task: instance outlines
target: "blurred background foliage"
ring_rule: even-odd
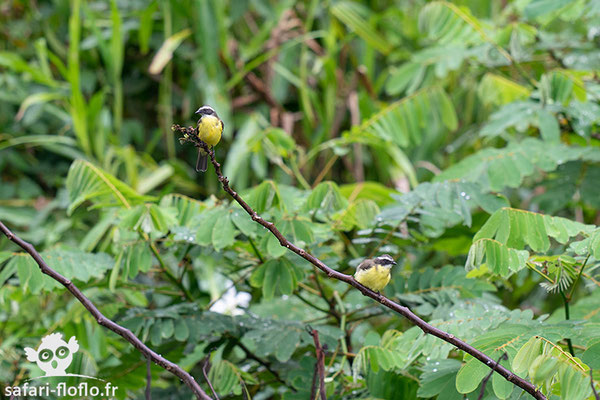
[[[363,258],[387,251],[399,261],[386,294],[408,306],[427,321],[466,340],[496,359],[506,350],[506,366],[540,386],[547,395],[570,400],[592,398],[589,369],[600,370],[600,294],[597,268],[600,257],[600,168],[599,133],[600,5],[594,0],[436,1],[323,1],[213,0],[159,1],[13,0],[0,3],[0,219],[41,251],[48,263],[80,286],[105,314],[131,329],[156,350],[200,378],[204,358],[211,357],[210,377],[221,398],[308,399],[316,357],[306,324],[318,330],[325,345],[327,398],[456,399],[479,394],[487,367],[417,329],[339,282],[332,282],[284,248],[224,195],[210,166],[207,174],[194,173],[195,148],[178,145],[171,124],[194,125],[194,110],[206,103],[214,107],[226,124],[216,154],[232,184],[257,211],[274,222],[286,236],[338,270],[350,273]],[[118,398],[142,398],[146,380],[145,361],[128,343],[99,326],[65,290],[40,273],[32,260],[0,238],[0,386],[17,384],[42,372],[23,357],[23,346],[37,347],[40,338],[54,330],[77,336],[81,347],[70,372],[97,376],[119,386]],[[156,366],[152,367],[153,395],[157,398],[191,398],[185,386]],[[496,375],[484,389],[486,399],[518,399],[522,392]]]

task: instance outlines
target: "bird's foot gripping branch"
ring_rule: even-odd
[[[228,179],[222,174],[221,166],[217,161],[213,150],[205,143],[199,139],[197,129],[190,127],[182,127],[178,125],[173,125],[172,130],[181,133],[180,144],[191,143],[207,152],[214,167],[215,172],[225,191],[249,214],[252,219],[270,231],[278,240],[280,245],[297,254],[325,273],[328,277],[342,281],[356,288],[364,295],[371,298],[408,319],[412,323],[420,328],[423,332],[437,337],[451,344],[480,361],[499,374],[507,380],[528,393],[537,400],[547,399],[532,383],[518,376],[484,353],[456,337],[427,323],[415,314],[408,308],[401,305],[359,283],[353,276],[344,274],[332,269],[316,257],[287,240],[273,223],[264,219],[251,207],[230,187]]]

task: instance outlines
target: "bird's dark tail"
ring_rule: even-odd
[[[198,156],[196,166],[196,172],[204,172],[207,170],[208,160],[208,154],[201,149],[199,149],[198,154]]]

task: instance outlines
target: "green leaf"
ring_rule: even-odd
[[[363,136],[372,135],[388,142],[392,142],[401,148],[419,144],[426,140],[433,141],[445,132],[457,129],[457,119],[455,110],[452,102],[444,90],[438,87],[429,87],[388,105],[365,121],[359,126],[352,129],[351,135],[356,138]]]
[[[66,186],[69,193],[69,206],[67,211],[69,215],[72,211],[85,201],[91,201],[98,206],[117,206],[125,208],[129,208],[133,205],[141,203],[146,200],[151,200],[152,198],[140,195],[127,185],[110,174],[104,171],[87,161],[81,160],[76,160],[71,166],[67,175]]]
[[[456,388],[458,392],[464,394],[473,392],[478,387],[480,383],[490,371],[490,368],[480,361],[473,358],[463,365],[458,372],[456,378]]]
[[[216,222],[212,231],[212,242],[213,246],[217,251],[229,246],[233,244],[235,239],[236,233],[234,226],[231,219],[231,211],[226,211],[220,215]]]
[[[239,209],[234,209],[231,215],[231,219],[237,228],[245,235],[251,238],[255,238],[258,233],[258,228],[257,223],[253,221],[251,217],[243,210]]]
[[[495,395],[500,399],[506,399],[510,397],[512,393],[514,388],[514,384],[505,379],[504,377],[497,373],[492,374],[492,387]]]
[[[439,394],[443,394],[447,398],[453,400],[459,400],[463,398],[462,394],[457,392],[455,382],[457,373],[461,366],[460,361],[453,359],[444,359],[431,362],[426,365],[423,373],[420,378],[421,385],[417,393],[418,397],[426,398],[433,397]]]
[[[160,74],[172,58],[174,52],[185,39],[190,36],[192,32],[190,29],[186,28],[181,31],[174,34],[167,38],[153,58],[148,70],[149,73],[155,75]]]
[[[341,194],[338,187],[334,182],[327,181],[321,183],[314,188],[308,197],[305,204],[304,209],[318,211],[319,215],[322,215],[328,218],[337,211],[344,209],[348,206],[348,202]]]
[[[356,34],[362,38],[371,46],[384,54],[388,54],[391,50],[391,45],[386,39],[382,37],[371,27],[367,21],[362,15],[369,13],[368,9],[364,8],[358,3],[346,1],[341,1],[335,3],[330,9],[332,14],[341,21],[352,29]]]
[[[208,207],[203,203],[192,198],[179,194],[170,194],[161,198],[160,203],[160,207],[167,207],[176,209],[177,221],[180,226],[190,226],[193,219]]]
[[[590,368],[596,370],[600,369],[600,343],[597,343],[587,348],[581,357],[583,362],[587,364]]]
[[[538,124],[542,138],[547,142],[558,143],[560,139],[560,129],[556,117],[550,112],[541,108],[538,112],[538,116],[539,120]]]
[[[525,87],[502,76],[490,73],[486,73],[480,83],[478,89],[478,94],[485,104],[490,104],[499,106],[519,100],[523,100],[528,98],[530,94],[530,90]]]
[[[279,340],[276,341],[273,345],[275,349],[275,356],[279,362],[285,362],[289,360],[297,347],[299,343],[300,339],[300,335],[301,331],[297,329],[290,329],[282,335],[278,335]]]
[[[38,266],[32,258],[27,254],[21,254],[13,257],[5,268],[12,270],[16,270],[22,290],[25,292],[29,291],[34,294],[39,294],[45,283],[44,280],[49,280],[50,283],[55,282],[48,277],[44,277]],[[57,283],[55,287],[59,287]]]
[[[533,362],[540,354],[542,347],[542,341],[534,336],[529,339],[519,350],[515,356],[512,362],[512,366],[514,373],[521,374],[528,371],[529,367]]]
[[[364,199],[373,201],[380,207],[395,202],[391,195],[394,194],[400,194],[395,190],[391,189],[380,183],[371,181],[342,185],[339,187],[339,191],[345,199],[359,200]]]
[[[205,246],[212,244],[212,240],[213,231],[219,218],[226,216],[227,212],[221,208],[213,208],[215,209],[208,210],[195,217],[192,222],[190,227],[196,229],[196,243]]]
[[[244,198],[245,198],[247,203],[258,213],[263,213],[273,207],[282,207],[281,200],[278,188],[275,182],[271,181],[265,181],[260,184],[249,191]]]
[[[573,160],[580,160],[596,162],[600,161],[600,152],[589,147],[571,146],[559,143],[550,143],[537,139],[529,138],[519,142],[510,143],[507,147],[499,149],[493,148],[486,148],[460,161],[432,179],[436,182],[457,179],[480,183],[487,191],[501,191],[507,187],[517,187],[522,184],[523,180],[540,170],[548,172],[556,170],[557,166]],[[504,174],[504,168],[509,168],[510,175]],[[515,180],[515,170],[517,175]]]
[[[582,400],[587,398],[591,393],[591,387],[589,383],[589,375],[568,366],[564,366],[559,370],[558,379],[560,383],[560,391],[562,399]]]
[[[279,280],[279,263],[275,260],[270,260],[265,263],[265,268],[263,284],[262,286],[263,290],[263,297],[267,300],[274,298],[275,291]]]

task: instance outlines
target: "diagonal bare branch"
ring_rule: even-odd
[[[17,236],[0,221],[0,231],[10,240],[19,246],[33,258],[38,265],[42,273],[49,276],[64,286],[89,312],[96,320],[99,325],[103,326],[121,336],[130,343],[148,359],[181,379],[192,391],[198,400],[212,400],[210,396],[203,390],[190,374],[174,363],[166,359],[155,352],[147,346],[127,328],[125,328],[104,316],[92,302],[69,280],[48,266],[34,246]]]
[[[409,308],[402,306],[383,295],[375,292],[360,284],[353,276],[341,273],[329,267],[321,260],[287,240],[274,223],[264,219],[239,196],[237,192],[230,187],[228,179],[222,174],[221,166],[215,157],[214,151],[205,143],[198,139],[198,134],[196,129],[192,127],[183,127],[173,124],[172,129],[181,133],[180,143],[190,143],[207,151],[209,155],[217,176],[224,190],[249,214],[252,219],[270,231],[279,241],[280,245],[297,254],[324,272],[329,277],[347,283],[360,291],[363,295],[371,298],[408,319],[412,323],[420,328],[423,332],[437,337],[453,345],[459,349],[469,354],[497,372],[507,380],[525,391],[538,400],[547,400],[545,395],[537,389],[535,385],[520,377],[501,365],[497,365],[496,361],[474,347],[454,336],[429,324],[412,312]]]

